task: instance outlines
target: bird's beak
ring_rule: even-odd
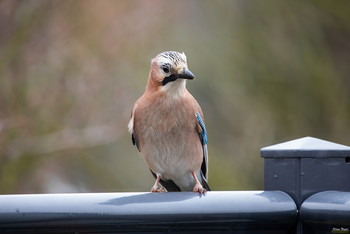
[[[191,80],[195,78],[194,74],[190,71],[187,69],[183,69],[183,72],[177,75],[179,79],[180,78],[185,79],[189,79]]]

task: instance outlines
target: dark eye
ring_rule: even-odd
[[[169,73],[169,68],[167,67],[162,67],[163,72],[165,73]]]

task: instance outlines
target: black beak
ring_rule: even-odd
[[[170,82],[174,81],[180,78],[183,79],[189,79],[191,80],[195,78],[194,74],[187,69],[183,69],[183,73],[179,74],[172,74],[169,76],[164,78],[162,82],[162,84],[163,86]]]
[[[190,79],[191,80],[195,78],[194,74],[190,71],[188,69],[184,69],[183,72],[183,73],[177,75],[178,78],[186,79]]]

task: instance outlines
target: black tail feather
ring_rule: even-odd
[[[211,190],[205,177],[201,171],[201,180],[203,188],[204,188],[208,191],[212,191]]]
[[[181,191],[179,187],[171,180],[166,180],[160,179],[160,184],[169,192],[176,192]],[[154,178],[157,178],[157,175],[151,171],[152,175],[153,173]]]

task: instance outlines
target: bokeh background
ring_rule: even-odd
[[[68,1],[30,0],[26,1],[2,0],[0,4],[0,193],[108,192],[127,191],[149,191],[154,181],[147,167],[132,144],[127,128],[132,105],[144,92],[151,59],[160,52],[169,50],[184,51],[187,56],[190,69],[198,78],[188,82],[188,88],[202,106],[209,135],[209,183],[213,190],[252,190],[263,189],[263,163],[259,151],[262,147],[306,136],[311,136],[343,144],[350,145],[350,1],[273,1],[181,0],[175,1],[137,0],[113,1],[106,0],[96,1],[84,0]]]

